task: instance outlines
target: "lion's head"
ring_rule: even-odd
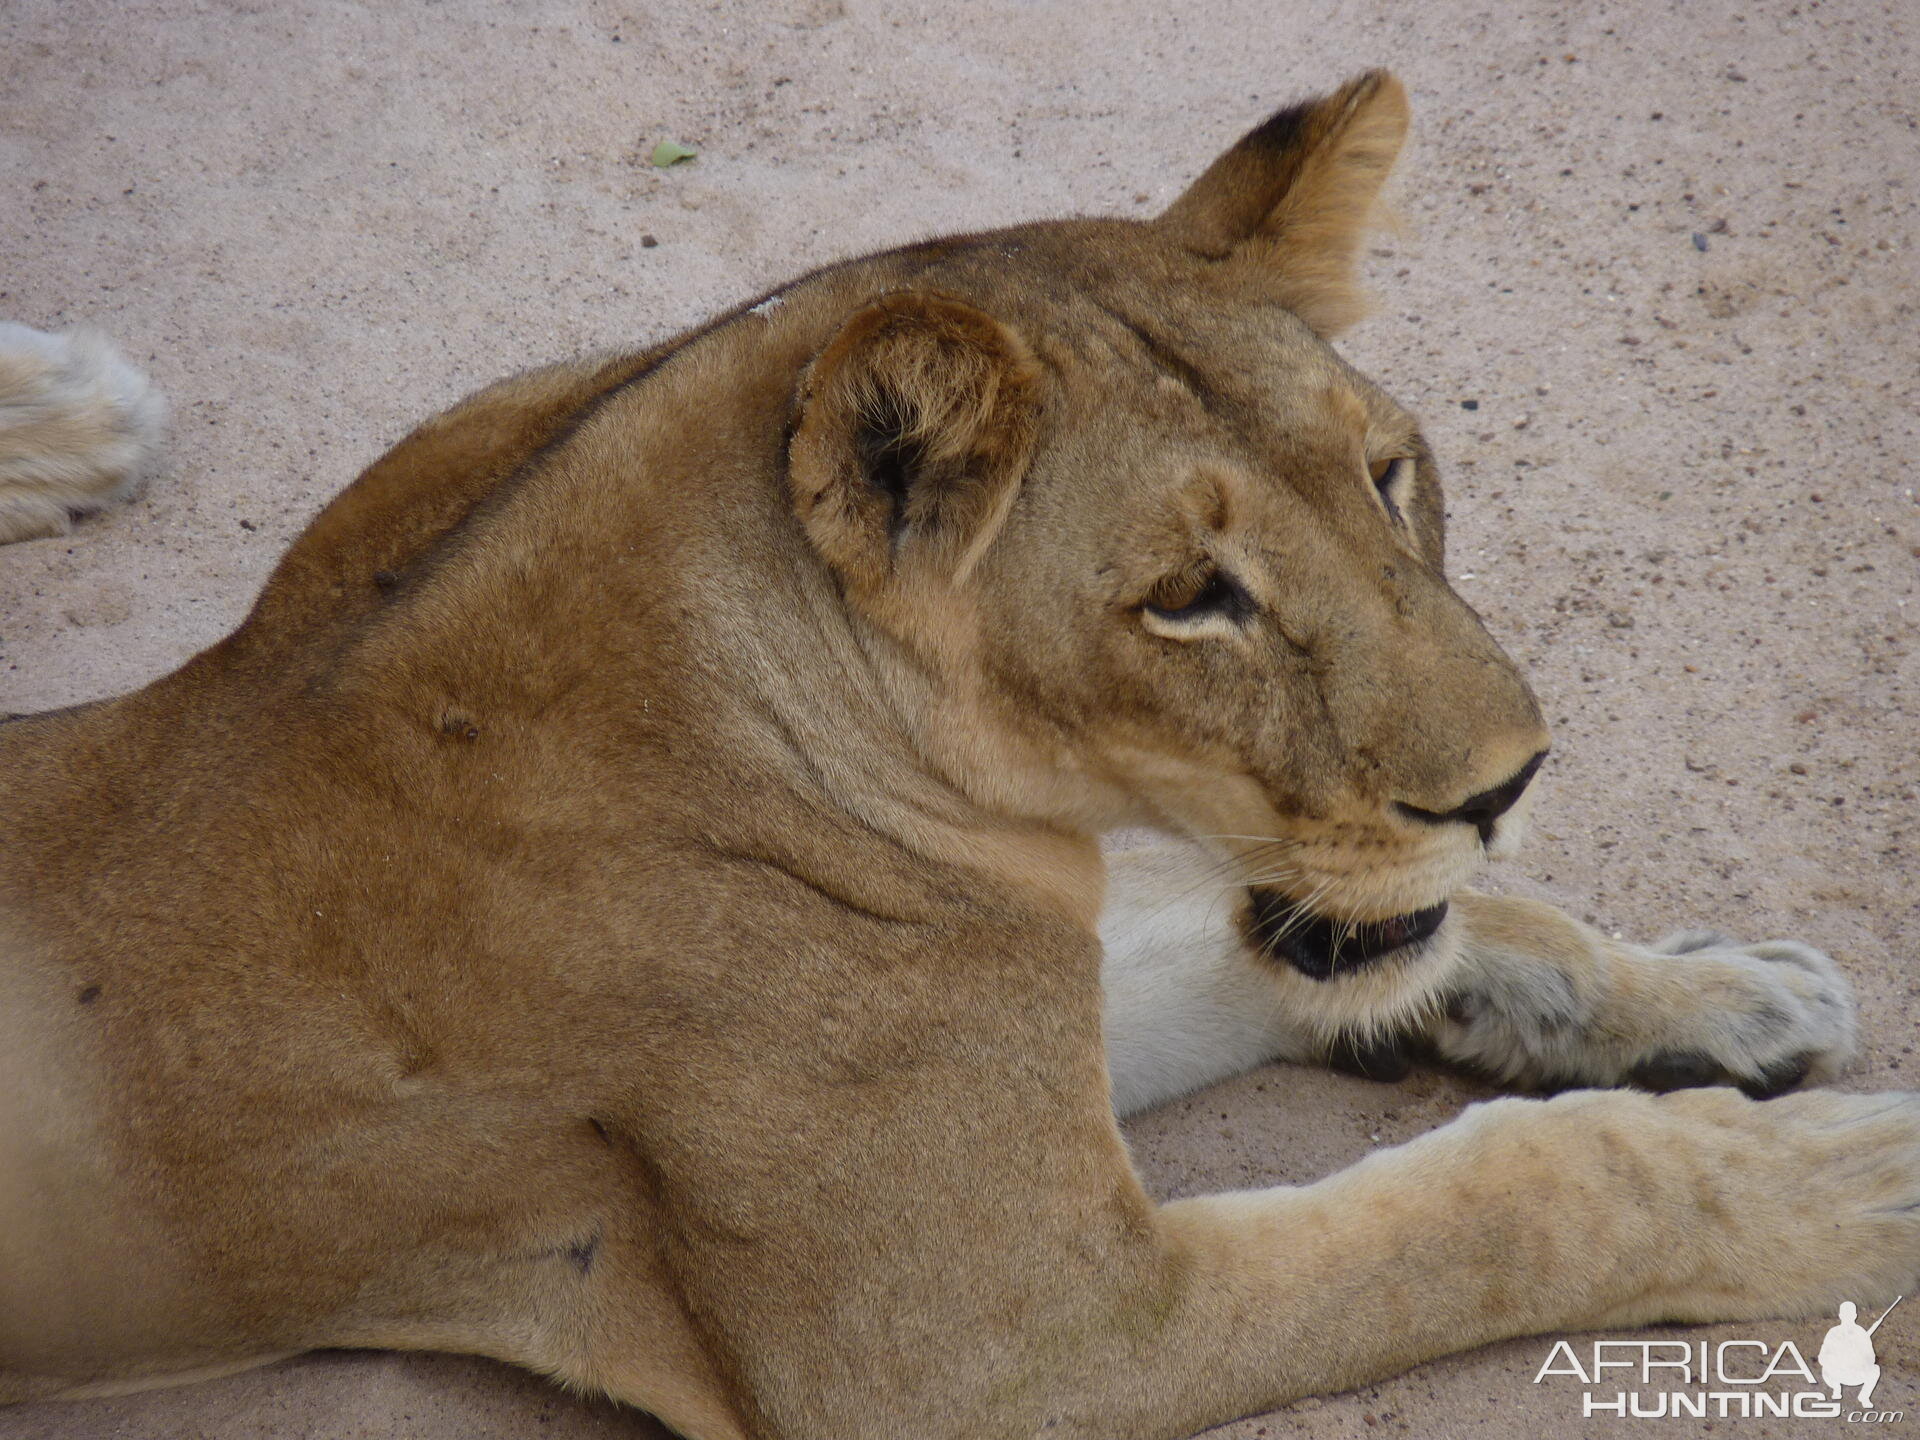
[[[1405,94],[1391,77],[1375,72],[1318,101],[1281,112],[1239,141],[1157,220],[1044,223],[929,245],[915,279],[856,312],[810,366],[794,418],[789,471],[798,516],[850,602],[893,647],[925,752],[975,797],[1001,809],[1090,830],[1146,819],[1205,839],[1230,856],[1254,897],[1245,922],[1269,953],[1315,979],[1359,969],[1384,954],[1415,954],[1441,928],[1447,899],[1505,833],[1548,740],[1527,682],[1444,578],[1441,488],[1415,418],[1342,360],[1327,341],[1355,316],[1354,258],[1371,207],[1406,132]]]

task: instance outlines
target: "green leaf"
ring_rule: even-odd
[[[698,151],[672,140],[663,140],[656,145],[649,158],[652,165],[663,168],[696,158]]]

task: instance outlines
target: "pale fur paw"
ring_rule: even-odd
[[[1664,1280],[1593,1323],[1603,1328],[1662,1321],[1686,1322],[1831,1313],[1841,1300],[1881,1306],[1920,1284],[1920,1095],[1904,1092],[1857,1094],[1818,1089],[1758,1105],[1728,1089],[1692,1090],[1650,1099],[1646,1118],[1590,1123],[1588,1141],[1604,1150],[1632,1148],[1649,1161],[1640,1171],[1688,1212],[1671,1240]]]
[[[1682,1058],[1719,1075],[1691,1083],[1734,1083],[1757,1097],[1771,1096],[1804,1081],[1824,1082],[1835,1078],[1854,1057],[1857,1046],[1857,1008],[1852,988],[1832,958],[1800,941],[1776,940],[1743,945],[1717,932],[1694,931],[1666,939],[1656,950],[1689,964],[1716,967],[1711,979],[1703,977],[1700,988],[1709,1009],[1692,1023],[1702,1043],[1696,1055]],[[1657,1084],[1637,1066],[1628,1079],[1654,1089],[1682,1088]],[[1683,936],[1689,943],[1678,949],[1665,948]],[[1658,1067],[1668,1056],[1655,1056],[1650,1063]]]
[[[0,323],[0,543],[67,533],[74,516],[103,508],[129,495],[149,473],[159,449],[165,417],[164,401],[145,376],[130,364],[97,332],[81,329],[53,335],[14,323]]]
[[[1489,972],[1451,999],[1434,1038],[1442,1056],[1514,1083],[1546,1089],[1625,1085],[1661,1092],[1710,1085],[1735,1085],[1754,1098],[1770,1098],[1809,1080],[1826,1081],[1840,1073],[1856,1052],[1856,1005],[1851,987],[1829,956],[1791,940],[1741,945],[1714,931],[1686,931],[1650,947],[1618,945],[1609,953],[1610,974],[1598,993],[1586,993],[1549,962]]]

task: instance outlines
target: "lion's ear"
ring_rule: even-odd
[[[906,569],[934,568],[948,581],[963,581],[1003,523],[1031,454],[1037,418],[1040,367],[1018,335],[977,308],[927,292],[896,292],[856,312],[809,366],[802,384],[788,470],[796,512],[816,548],[856,589],[873,590]]]
[[[1157,221],[1186,246],[1217,259],[1245,253],[1269,264],[1280,300],[1325,337],[1356,321],[1365,308],[1356,280],[1356,256],[1381,188],[1400,151],[1408,128],[1409,108],[1403,86],[1385,70],[1361,74],[1334,93],[1278,112],[1217,159]]]

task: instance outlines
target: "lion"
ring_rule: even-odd
[[[224,1373],[321,1346],[439,1349],[496,1357],[646,1409],[688,1437],[1170,1437],[1523,1333],[1812,1313],[1897,1295],[1920,1267],[1920,1105],[1908,1094],[1777,1093],[1839,1072],[1854,1045],[1852,996],[1830,960],[1804,945],[1687,933],[1652,949],[1610,939],[1546,906],[1468,890],[1487,855],[1510,849],[1549,739],[1527,681],[1444,577],[1442,490],[1418,423],[1328,343],[1357,316],[1356,249],[1409,122],[1403,87],[1376,71],[1255,127],[1153,220],[1074,219],[933,240],[821,269],[652,350],[521,375],[424,424],[331,503],[293,545],[236,632],[144,691],[0,726],[0,1392],[8,1399],[94,1395]],[[1503,1097],[1315,1184],[1153,1203],[1132,1168],[1115,1117],[1272,1056],[1387,1066],[1411,1046],[1554,1095]],[[1102,855],[1100,836],[1143,825],[1179,838]]]

